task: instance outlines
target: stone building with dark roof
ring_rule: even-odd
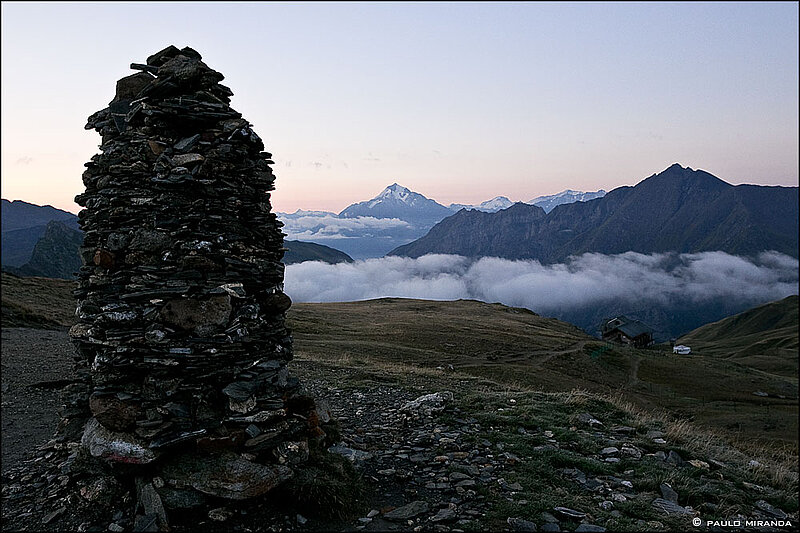
[[[601,335],[604,340],[629,345],[636,347],[645,347],[654,344],[653,333],[653,329],[638,320],[630,319],[622,315],[616,317],[604,320],[601,325]]]

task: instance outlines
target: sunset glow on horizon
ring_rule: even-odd
[[[351,203],[370,199],[395,182],[441,203],[476,204],[500,195],[519,202],[568,189],[591,191],[633,184],[676,163],[707,171],[732,184],[798,186],[798,3],[658,3],[654,4],[542,3],[32,3],[2,2],[2,197],[78,212],[72,198],[83,191],[82,167],[98,150],[100,135],[83,129],[87,117],[112,100],[116,80],[133,72],[128,67],[171,44],[195,48],[233,91],[232,106],[251,122],[275,161],[276,189],[271,200],[275,211],[318,210],[338,212]]]

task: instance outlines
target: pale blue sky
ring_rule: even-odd
[[[520,201],[570,188],[592,190],[633,184],[675,162],[708,171],[732,183],[798,185],[798,3],[665,3],[661,4],[425,3],[30,3],[2,2],[2,196],[77,210],[71,198],[82,190],[82,166],[97,150],[99,135],[83,129],[86,117],[111,101],[116,80],[132,72],[127,67],[170,44],[195,47],[210,67],[222,72],[235,94],[232,103],[252,124],[274,156],[277,180],[273,203],[277,210],[312,209],[338,210],[374,195],[395,181],[442,202],[476,203],[501,194]]]

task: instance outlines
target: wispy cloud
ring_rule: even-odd
[[[16,162],[17,165],[28,165],[33,162],[33,158],[28,156],[24,156],[17,159]]]

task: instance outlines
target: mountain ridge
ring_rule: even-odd
[[[743,255],[771,249],[797,258],[797,187],[769,187],[750,185],[731,185],[707,172],[674,164],[661,173],[651,175],[633,187],[627,186],[616,188],[600,198],[556,206],[549,214],[537,206],[519,204],[484,217],[473,211],[463,211],[440,222],[422,238],[391,251],[388,255],[419,257],[428,253],[452,253],[469,257],[492,256],[514,259],[534,259],[546,263],[562,262],[569,256],[590,252],[612,254],[633,251],[644,253],[674,251],[684,253],[717,250]]]
[[[605,196],[608,192],[603,189],[596,191],[589,192],[577,191],[571,189],[567,189],[561,192],[551,195],[540,196],[530,200],[525,203],[542,207],[548,213],[559,205],[577,202],[585,202]]]

